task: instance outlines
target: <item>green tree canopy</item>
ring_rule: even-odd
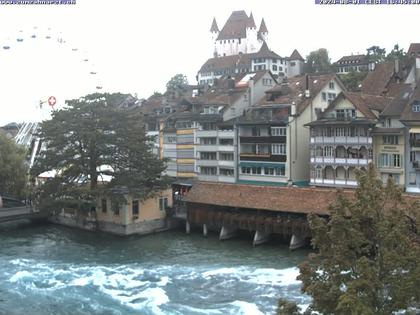
[[[26,152],[24,148],[19,146],[0,129],[0,195],[18,198],[24,198],[27,178],[27,166],[25,162],[26,158]]]
[[[406,53],[403,48],[400,49],[398,44],[395,44],[394,47],[390,53],[386,56],[386,60],[393,60],[397,59],[401,61],[406,57]]]
[[[373,63],[377,64],[385,61],[386,59],[386,49],[378,46],[372,46],[368,48],[367,49],[367,58],[369,62],[369,63]]]
[[[335,203],[330,208],[330,216],[329,220],[313,215],[308,216],[313,238],[312,243],[318,252],[310,255],[307,261],[301,264],[299,278],[303,282],[302,291],[312,297],[312,304],[306,314],[316,311],[320,314],[356,314],[371,315],[375,314],[386,315],[408,310],[420,301],[420,213],[418,204],[407,204],[400,191],[390,178],[385,188],[377,175],[374,168],[371,164],[368,171],[357,175],[359,184],[353,200],[340,193]],[[278,314],[299,314],[292,304],[282,301],[279,304]]]
[[[340,77],[341,80],[345,86],[347,90],[353,92],[357,92],[361,91],[361,84],[362,82],[365,78],[367,74],[367,71],[360,72],[356,71],[352,71],[345,74],[341,74]]]
[[[313,51],[307,56],[305,66],[305,72],[310,73],[316,73],[329,72],[333,71],[332,68],[330,59],[328,54],[328,50],[324,48],[320,48],[319,50]]]
[[[96,93],[77,99],[67,101],[64,109],[53,112],[52,119],[42,123],[39,135],[46,147],[37,159],[31,173],[36,176],[43,172],[54,170],[57,174],[56,178],[50,181],[41,190],[50,203],[54,202],[73,203],[80,204],[80,200],[94,202],[96,194],[122,187],[138,198],[144,199],[154,194],[157,190],[166,187],[166,179],[161,177],[161,172],[165,170],[164,162],[152,153],[153,141],[145,132],[142,114],[134,109],[125,109],[114,104],[124,104],[124,99],[131,96],[120,94],[100,94]]]
[[[168,91],[177,89],[182,88],[187,85],[188,85],[188,81],[186,75],[182,74],[177,74],[174,76],[167,82],[166,87]]]

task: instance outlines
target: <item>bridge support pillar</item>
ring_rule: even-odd
[[[305,238],[299,235],[295,234],[293,234],[291,238],[290,244],[289,247],[290,250],[294,250],[302,247],[306,245],[306,241]]]
[[[258,229],[255,233],[253,241],[253,246],[255,246],[268,242],[270,238],[270,233],[259,230]]]
[[[236,236],[237,229],[235,228],[224,226],[223,226],[220,233],[219,238],[219,240],[225,240],[230,239]]]
[[[190,228],[191,230],[190,224],[187,220],[186,223],[186,234],[190,234]]]
[[[203,236],[206,237],[207,237],[208,233],[208,229],[206,224],[203,224]]]

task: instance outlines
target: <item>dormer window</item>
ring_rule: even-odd
[[[416,101],[412,106],[412,112],[420,112],[420,102],[418,101]]]
[[[334,82],[329,82],[329,89],[334,89],[335,87]]]

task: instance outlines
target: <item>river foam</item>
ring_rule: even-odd
[[[73,265],[57,263],[43,263],[25,259],[15,259],[8,262],[14,266],[14,272],[9,275],[8,280],[28,291],[47,295],[51,291],[56,291],[56,295],[65,295],[64,291],[70,290],[76,297],[90,292],[107,297],[130,309],[146,311],[146,314],[184,314],[183,310],[187,310],[186,314],[237,314],[256,315],[267,314],[262,305],[251,301],[249,296],[259,296],[264,303],[273,303],[277,298],[281,287],[295,292],[300,283],[296,278],[299,272],[297,268],[276,269],[272,268],[258,268],[247,266],[232,267],[192,266],[162,265],[150,266],[133,263],[126,265]],[[236,292],[239,286],[244,291],[240,294]],[[269,309],[274,311],[276,302]]]

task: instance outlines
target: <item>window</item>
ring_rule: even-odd
[[[327,157],[333,157],[334,153],[334,148],[331,146],[326,146],[324,149],[324,156]]]
[[[346,128],[344,127],[337,127],[335,131],[336,131],[336,137],[342,137],[346,136]]]
[[[168,198],[166,197],[163,197],[159,198],[159,207],[160,211],[165,211],[168,207]]]
[[[271,127],[271,136],[286,136],[286,128],[284,127]]]
[[[326,101],[326,93],[324,92],[322,92],[322,100],[325,101]]]
[[[200,159],[205,160],[216,160],[217,158],[217,153],[215,152],[200,152]]]
[[[347,120],[352,119],[356,117],[356,113],[355,109],[337,109],[336,112],[336,116],[337,120]]]
[[[241,44],[241,38],[239,38],[238,41],[239,44]]]
[[[379,157],[379,166],[382,167],[393,167],[397,168],[401,167],[401,158],[400,154],[393,154],[381,153]]]
[[[294,62],[290,62],[290,66],[293,67],[297,64]]]
[[[334,93],[328,93],[328,100],[334,100],[336,96],[336,94]]]
[[[390,118],[386,118],[388,119],[385,119],[383,123],[384,127],[391,127],[392,125],[392,120]]]
[[[119,211],[120,205],[119,203],[114,201],[115,202],[111,202],[112,206],[112,210],[114,214],[115,215],[119,215]]]
[[[329,89],[334,89],[335,87],[334,82],[329,82]]]
[[[232,153],[220,153],[220,160],[229,161],[233,161],[234,159],[234,154]]]
[[[244,174],[257,175],[261,175],[261,167],[257,167],[256,166],[252,167],[241,167],[241,173]]]
[[[132,203],[132,215],[134,216],[138,216],[139,214],[139,200],[133,200]]]
[[[233,145],[233,139],[219,139],[219,144],[222,145]]]
[[[165,136],[164,139],[165,139],[165,143],[176,143],[177,141],[177,137],[175,136]]]
[[[398,136],[390,135],[385,135],[387,136],[383,136],[383,144],[394,145],[398,145]]]
[[[286,153],[286,144],[272,144],[271,146],[272,154],[275,155],[285,155]]]
[[[215,167],[208,167],[202,166],[200,169],[200,174],[205,175],[217,175],[217,168]]]
[[[101,202],[101,204],[102,212],[105,213],[107,212],[107,201],[106,199],[102,199]]]
[[[416,152],[415,151],[411,151],[410,154],[410,162],[412,162],[416,161]]]
[[[220,169],[220,175],[227,176],[234,176],[234,171],[233,169],[221,168]]]
[[[420,112],[420,104],[416,103],[412,105],[412,112]]]
[[[277,71],[278,67],[277,69],[277,65],[272,65],[272,69],[273,71]]]
[[[212,138],[206,137],[204,138],[200,138],[200,144],[203,145],[216,145],[217,141],[218,140],[214,137]]]

